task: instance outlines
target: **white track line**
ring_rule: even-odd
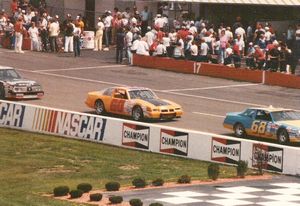
[[[111,68],[124,67],[128,65],[121,65],[117,64],[115,65],[106,65],[100,66],[84,67],[77,67],[73,68],[59,69],[43,70],[35,70],[32,72],[38,72],[36,73],[43,72],[50,72],[63,71],[67,71],[82,70],[94,69],[101,68]]]
[[[210,87],[190,88],[182,89],[166,90],[161,90],[164,92],[170,92],[187,91],[203,90],[216,89],[226,88],[239,87],[243,87],[252,86],[261,85],[261,83],[253,83],[249,84],[240,84],[230,85],[218,86]]]
[[[207,113],[193,112],[191,113],[200,115],[209,116],[221,118],[225,118],[226,116],[211,114]]]

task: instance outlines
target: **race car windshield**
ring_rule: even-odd
[[[272,116],[274,121],[281,121],[296,120],[300,120],[300,113],[295,111],[280,111],[278,112],[272,112]]]
[[[150,90],[132,90],[134,91],[129,91],[130,98],[133,99],[155,99],[158,97]]]
[[[14,79],[19,79],[21,78],[19,74],[13,69],[3,69],[5,70],[0,70],[0,78],[1,80]]]

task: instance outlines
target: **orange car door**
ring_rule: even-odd
[[[110,111],[111,113],[120,114],[125,114],[125,110],[124,106],[126,101],[127,101],[126,96],[126,92],[123,90],[116,90],[113,94],[112,99],[110,103]]]

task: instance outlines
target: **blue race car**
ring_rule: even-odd
[[[281,144],[286,144],[290,142],[300,142],[300,113],[294,110],[289,109],[277,108],[271,106],[266,108],[249,108],[242,112],[236,112],[228,113],[224,121],[223,126],[233,131],[237,137],[246,137],[247,135],[252,136],[265,138],[277,140]]]

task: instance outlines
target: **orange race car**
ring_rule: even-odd
[[[112,87],[99,91],[89,92],[87,98],[85,102],[88,107],[95,109],[97,114],[111,113],[129,116],[131,116],[134,120],[139,121],[145,118],[154,119],[168,119],[179,118],[183,113],[181,106],[173,102],[166,100],[161,99],[157,97],[153,91],[147,88],[137,87]]]

